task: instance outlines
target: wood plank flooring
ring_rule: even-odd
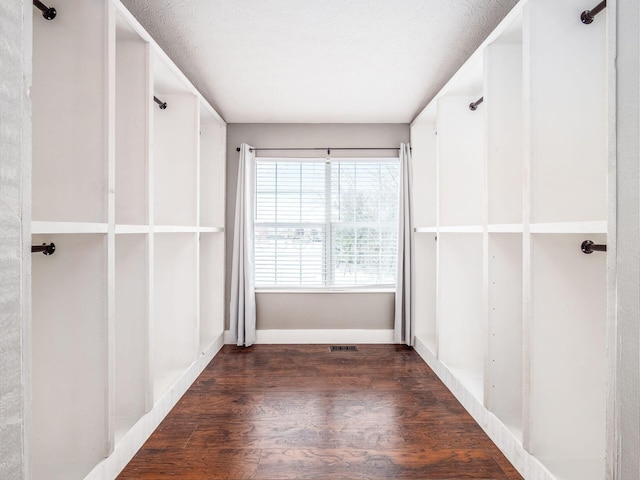
[[[249,348],[226,346],[222,349],[119,476],[119,480],[173,480],[253,479],[257,480],[296,479],[471,479],[513,480],[523,479],[413,349],[396,345],[360,345],[357,352],[330,352],[327,345],[256,345]]]

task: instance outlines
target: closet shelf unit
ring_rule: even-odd
[[[33,111],[32,222],[33,245],[55,242],[55,254],[33,256],[32,337],[32,427],[29,439],[34,480],[114,479],[223,344],[225,183],[226,124],[123,5],[117,0],[56,0],[57,17],[51,22],[36,14],[33,18],[33,83],[31,91]],[[168,104],[161,110],[156,99]]]
[[[607,15],[604,9],[589,26],[581,23],[580,14],[591,7],[590,0],[521,0],[411,124],[414,167],[414,184],[416,260],[416,349],[526,478],[553,480],[601,479],[605,478],[606,252],[585,255],[581,250],[583,240],[606,245],[608,200],[607,195],[608,154],[607,105]],[[484,100],[473,109],[468,107],[480,98]]]

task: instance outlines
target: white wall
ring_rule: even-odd
[[[31,41],[31,2],[16,0],[3,0],[0,4],[0,142],[1,147],[0,180],[0,461],[0,478],[18,480],[27,478],[27,452],[25,444],[28,416],[28,358],[25,354],[28,350],[28,324],[30,304],[30,253],[23,249],[24,242],[29,240],[29,220],[30,184],[29,171],[31,140],[30,113],[30,103],[27,97],[27,86],[30,81]]]
[[[230,266],[232,253],[238,159],[237,147],[244,142],[256,147],[395,147],[402,142],[409,142],[409,125],[405,124],[229,124],[227,130],[227,184],[226,237],[227,241],[225,318],[228,329],[229,284],[231,276]],[[271,329],[393,329],[393,293],[297,293],[293,294],[275,293],[259,293],[257,297],[257,328],[262,330]],[[360,151],[348,152],[342,151],[333,153],[340,156],[387,156],[397,153],[388,151]],[[317,156],[322,152],[284,152],[290,155]],[[284,154],[276,151],[273,156]]]

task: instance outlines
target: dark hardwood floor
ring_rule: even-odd
[[[119,476],[120,480],[147,479],[161,480],[266,479],[504,479],[513,480],[522,478],[413,349],[395,345],[360,345],[358,352],[330,352],[328,345],[256,345],[248,349],[231,346],[222,349]]]

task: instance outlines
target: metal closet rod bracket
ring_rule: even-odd
[[[56,17],[57,13],[56,9],[52,7],[48,7],[38,0],[33,0],[33,5],[37,8],[42,11],[42,16],[47,20],[52,20]]]
[[[476,111],[479,105],[483,103],[484,99],[483,97],[480,97],[478,100],[469,104],[469,109],[472,111]]]
[[[604,0],[597,5],[597,6],[590,10],[586,10],[582,12],[580,18],[583,24],[591,24],[594,20],[595,16],[601,12],[606,6],[606,0]]]
[[[594,244],[594,242],[590,240],[584,240],[581,245],[581,249],[584,254],[590,254],[596,251],[605,252],[607,251],[607,245],[605,244],[601,245],[597,244]]]
[[[32,246],[31,249],[31,253],[42,253],[45,255],[53,255],[55,252],[56,248],[54,243],[50,243],[50,244],[43,243],[42,245]]]
[[[156,103],[157,103],[160,109],[163,110],[167,108],[167,103],[165,102],[163,102],[155,96],[153,97],[155,102]]]

